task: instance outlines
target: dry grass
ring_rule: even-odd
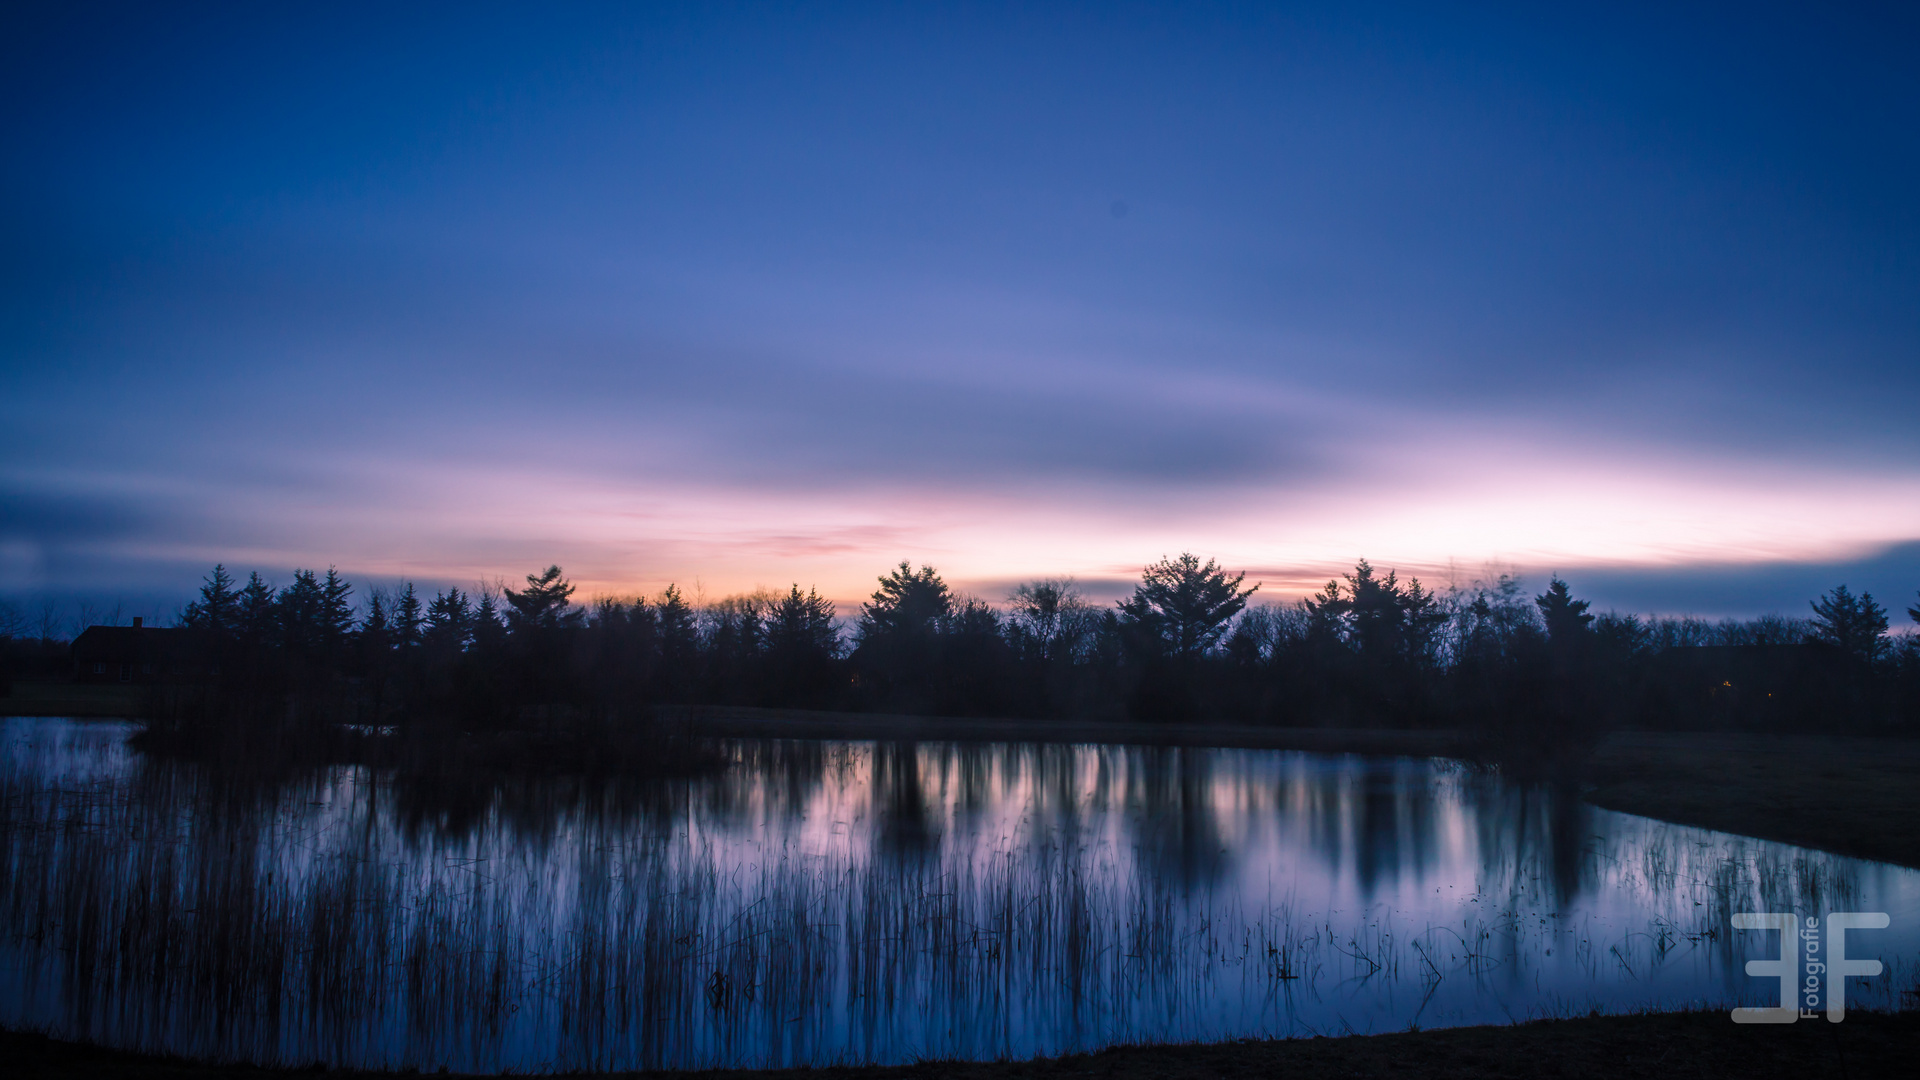
[[[1920,868],[1920,740],[1729,733],[1622,733],[1607,739],[1590,764],[1590,801],[1608,809]],[[693,733],[745,737],[998,741],[1090,742],[1305,750],[1336,753],[1463,756],[1470,745],[1460,733],[1441,730],[1274,728],[1225,725],[1172,725],[922,717],[737,708],[673,710],[670,719]]]
[[[1136,722],[945,717],[740,707],[674,707],[656,709],[658,717],[675,731],[720,737],[981,742],[1091,743],[1216,748],[1283,749],[1336,753],[1425,756],[1458,756],[1470,745],[1459,732],[1437,729],[1300,728],[1217,724],[1156,724]]]
[[[1920,868],[1920,741],[1855,737],[1706,733],[1616,734],[1601,747],[1593,763],[1594,787],[1587,798],[1599,806],[1671,821]]]
[[[1385,1035],[1110,1049],[1099,1053],[1019,1062],[934,1062],[902,1067],[836,1067],[770,1071],[649,1073],[660,1078],[730,1077],[775,1080],[1002,1080],[1008,1078],[1098,1077],[1119,1080],[1220,1080],[1241,1077],[1331,1078],[1336,1077],[1450,1078],[1643,1077],[1839,1078],[1907,1075],[1920,1039],[1920,1014],[1880,1015],[1854,1012],[1842,1026],[1809,1020],[1786,1026],[1735,1026],[1723,1012],[1600,1017]],[[238,1080],[292,1073],[242,1065],[208,1065],[172,1058],[123,1053],[31,1035],[0,1033],[0,1058],[16,1080],[100,1077],[115,1080]],[[334,1076],[361,1077],[400,1075],[333,1070]]]
[[[146,687],[129,684],[77,684],[70,682],[44,682],[16,681],[7,696],[0,696],[0,716],[62,716],[96,718],[125,718],[143,716],[146,706]]]

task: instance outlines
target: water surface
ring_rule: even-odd
[[[1732,911],[1889,911],[1892,928],[1852,933],[1852,953],[1885,960],[1888,974],[1849,984],[1854,1006],[1888,1008],[1914,987],[1920,939],[1920,872],[1594,809],[1439,760],[1091,745],[733,741],[724,775],[666,785],[591,787],[549,780],[451,790],[344,767],[296,782],[239,784],[134,753],[121,724],[13,719],[0,726],[0,1020],[121,1046],[225,1059],[469,1070],[782,1065],[1036,1056],[1130,1042],[1366,1032],[1699,1003],[1768,1005],[1772,983],[1744,976],[1744,962],[1777,948],[1763,934],[1730,930]]]

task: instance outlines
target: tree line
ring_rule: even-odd
[[[1029,582],[997,604],[955,594],[932,567],[899,563],[844,625],[833,604],[810,589],[736,596],[695,607],[674,586],[652,599],[603,598],[580,604],[558,565],[527,576],[524,588],[370,591],[356,604],[354,587],[334,571],[300,571],[278,590],[255,573],[242,585],[218,565],[178,623],[196,634],[214,682],[250,702],[310,702],[316,713],[366,723],[451,723],[465,730],[501,730],[589,717],[603,723],[644,716],[655,705],[732,705],[969,716],[1463,728],[1517,744],[1573,745],[1620,726],[1789,728],[1817,724],[1869,731],[1920,724],[1920,638],[1889,635],[1886,609],[1841,585],[1812,602],[1807,616],[1709,622],[1594,612],[1559,579],[1532,595],[1511,574],[1440,592],[1363,561],[1307,599],[1287,606],[1252,604],[1257,589],[1212,561],[1185,554],[1149,565],[1130,596],[1114,606],[1091,603],[1069,579]]]

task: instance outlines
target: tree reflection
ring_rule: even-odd
[[[472,1069],[678,1067],[1058,1053],[1117,1041],[1298,1033],[1360,1020],[1376,1028],[1496,1020],[1574,997],[1627,1007],[1736,992],[1750,945],[1726,934],[1729,912],[1868,905],[1920,890],[1915,874],[1587,809],[1570,790],[1520,785],[1444,762],[1243,751],[1041,744],[731,742],[721,773],[634,785],[553,778],[452,786],[359,767],[246,783],[129,754],[117,740],[7,725],[0,789],[0,965],[19,976],[0,986],[0,1023],[217,1057]]]

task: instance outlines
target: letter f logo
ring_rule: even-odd
[[[1829,941],[1827,1005],[1827,1019],[1833,1023],[1841,1022],[1845,1015],[1846,979],[1850,976],[1876,976],[1882,974],[1883,966],[1879,960],[1849,960],[1846,954],[1846,929],[1884,929],[1890,925],[1890,917],[1884,912],[1846,912],[1827,915],[1827,929]]]

